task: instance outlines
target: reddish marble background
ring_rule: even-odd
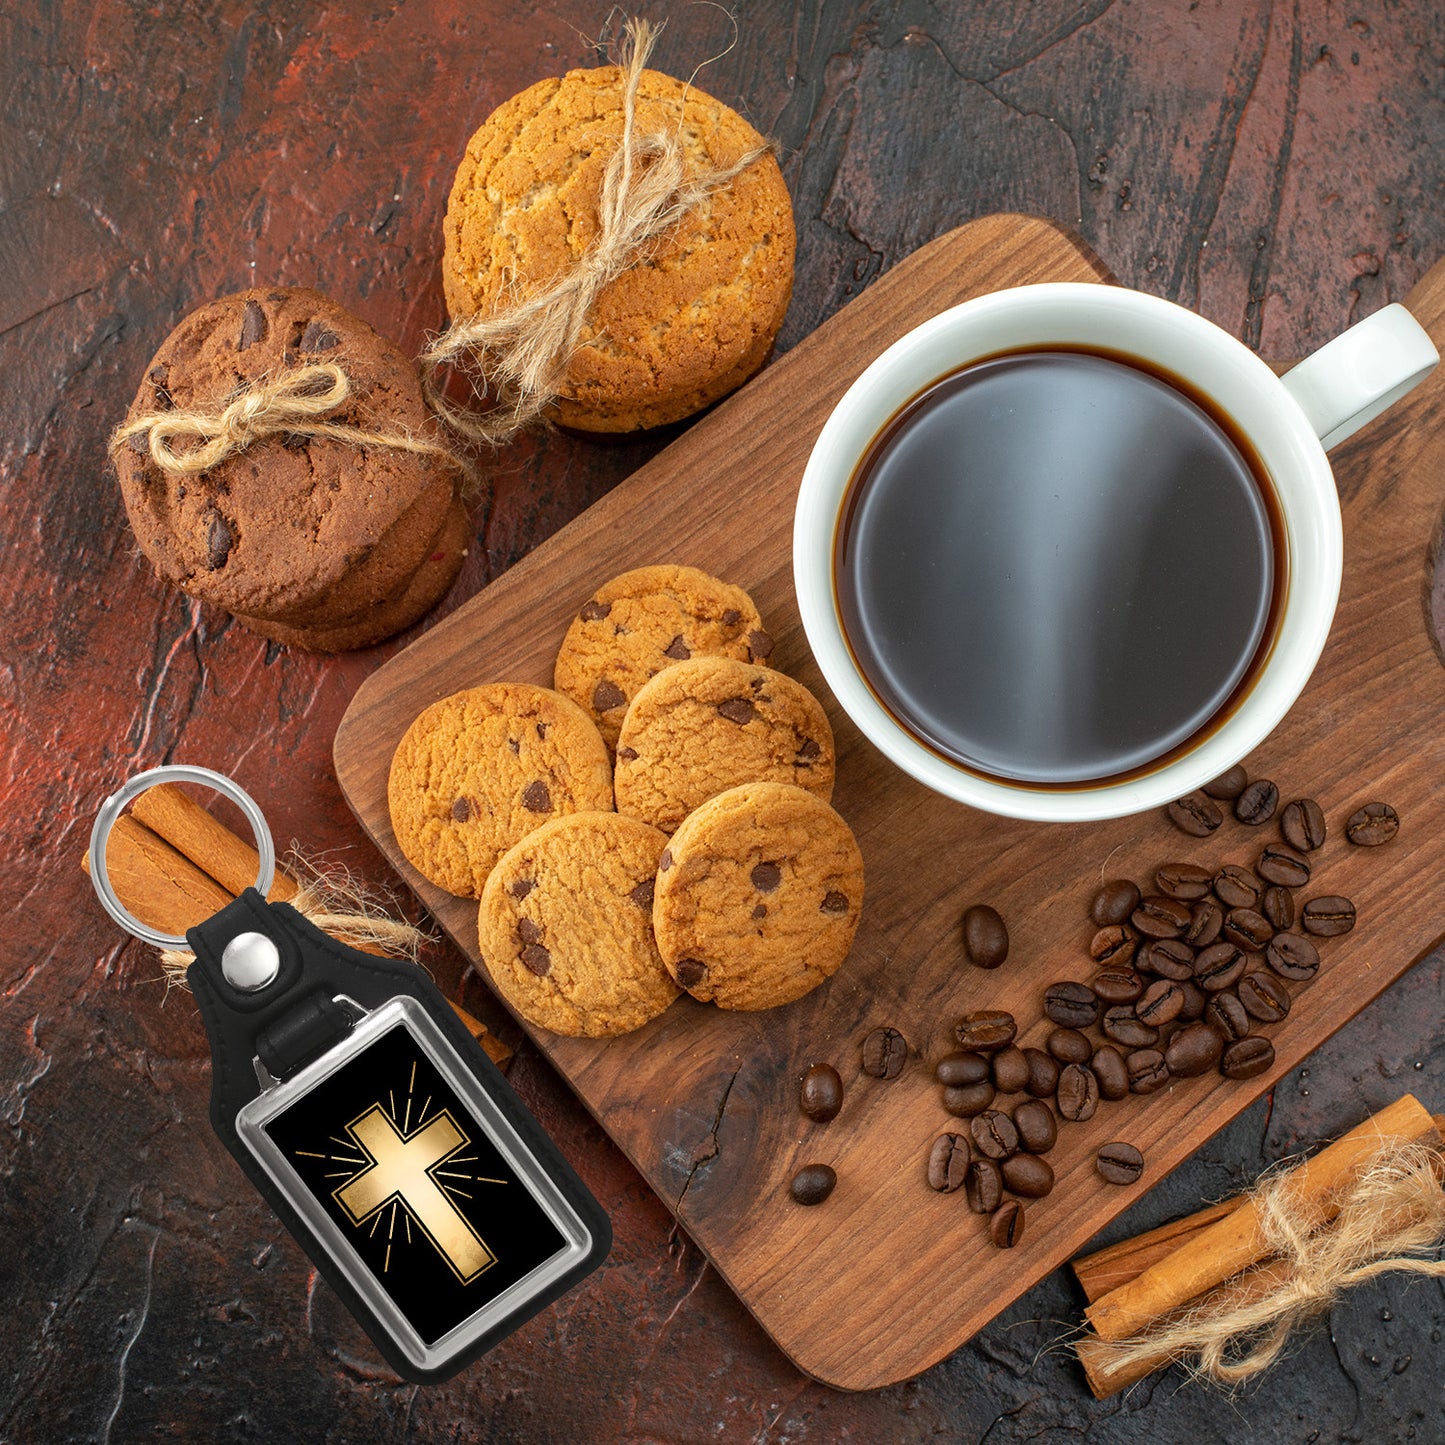
[[[263,802],[277,833],[389,881],[340,799],[328,762],[335,725],[358,682],[398,645],[328,661],[283,652],[155,584],[130,540],[102,446],[156,344],[185,310],[250,283],[317,284],[413,349],[440,319],[439,221],[457,155],[490,108],[537,77],[596,60],[603,6],[217,0],[181,5],[25,0],[0,12],[0,529],[5,624],[0,630],[0,909],[0,1441],[130,1439],[604,1441],[1213,1440],[1442,1440],[1440,1287],[1387,1281],[1351,1296],[1264,1386],[1236,1403],[1163,1376],[1122,1399],[1095,1405],[1057,1340],[1078,1304],[1061,1274],[1031,1292],[969,1346],[913,1382],[867,1396],[841,1396],[802,1377],[774,1348],[543,1062],[524,1046],[511,1078],[614,1214],[618,1243],[601,1273],[448,1386],[417,1390],[392,1378],[208,1133],[203,1032],[187,997],[165,996],[152,955],[118,935],[94,904],[76,865],[96,804],[124,774],[171,759],[223,767]],[[736,5],[680,4],[669,13],[656,64],[681,75],[721,51],[701,82],[780,140],[800,229],[797,286],[781,345],[791,345],[912,248],[962,220],[1002,208],[1037,212],[1074,225],[1125,282],[1197,307],[1270,357],[1300,354],[1410,286],[1445,250],[1445,21],[1436,0],[1347,5],[1330,0],[1200,0],[1187,4],[810,0]],[[1435,954],[1131,1212],[1113,1234],[1140,1228],[1229,1191],[1266,1161],[1347,1126],[1408,1088],[1445,1106],[1440,956]],[[454,606],[639,465],[661,440],[598,446],[556,435],[499,456]],[[506,1034],[510,1028],[450,950],[435,950],[433,971]]]

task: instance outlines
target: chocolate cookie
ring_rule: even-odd
[[[336,653],[373,646],[412,625],[432,609],[449,591],[466,557],[471,538],[471,524],[465,507],[457,501],[414,576],[396,596],[369,607],[342,622],[319,628],[294,628],[285,624],[242,616],[236,619],[250,630],[273,641],[309,652]]]
[[[835,762],[832,731],[820,703],[801,683],[765,667],[720,657],[699,657],[668,667],[640,689],[624,716],[616,754],[614,785],[618,809],[671,833],[695,807],[724,790],[748,782],[773,781],[797,784],[827,801],[831,797]]]
[[[849,952],[860,914],[863,891],[863,863],[856,841],[840,816],[818,796],[792,785],[765,781],[733,788],[704,803],[682,823],[660,858],[653,912],[654,928],[663,959],[675,979],[695,997],[731,1009],[762,1009],[795,1000],[834,974]]]
[[[635,819],[604,812],[581,812],[544,824],[505,853],[487,878],[479,909],[479,949],[497,992],[527,1021],[564,1035],[602,1037],[633,1031],[667,1008],[679,991],[662,962],[652,932],[651,908],[657,862],[667,837]]]
[[[453,894],[475,898],[500,855],[540,825],[573,812],[612,809],[611,774],[606,748],[592,723],[576,705],[551,690],[525,684],[495,683],[456,693],[426,708],[406,731],[393,758],[387,787],[392,828],[403,854],[424,877]]]
[[[592,715],[610,748],[615,745],[626,708],[643,684],[665,668],[698,655],[721,656],[746,661],[765,661],[774,647],[748,594],[695,568],[677,565],[654,565],[626,572],[605,583],[582,605],[564,637],[554,668],[555,686]]]
[[[602,289],[566,371],[556,412],[561,424],[588,431],[621,432],[668,423],[690,415],[738,386],[766,360],[791,295],[795,238],[789,195],[773,155],[764,154],[686,214],[638,261]],[[602,176],[623,132],[623,70],[609,65],[540,81],[501,105],[470,139],[451,191],[444,224],[443,282],[449,313],[457,320],[492,311],[517,293],[534,293],[573,265],[597,237]],[[762,140],[734,111],[691,85],[648,69],[637,91],[635,136],[676,136],[692,171],[730,166]]]
[[[330,438],[270,437],[251,445],[197,476],[171,474],[152,462],[144,433],[114,451],[123,498],[138,543],[163,579],[234,614],[306,629],[335,627],[406,588],[445,522],[456,493],[458,470],[442,458]],[[415,366],[370,327],[318,292],[304,287],[244,291],[202,307],[185,318],[156,352],[127,416],[128,423],[144,412],[175,409],[217,411],[249,384],[312,363],[339,363],[350,380],[351,397],[324,420],[382,433],[433,434]]]

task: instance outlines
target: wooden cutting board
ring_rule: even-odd
[[[996,1249],[960,1194],[936,1195],[923,1180],[930,1142],[951,1125],[930,1074],[960,1013],[986,1006],[1015,1012],[1026,1044],[1042,1043],[1041,991],[1057,978],[1089,978],[1087,899],[1105,874],[1147,879],[1161,861],[1250,862],[1277,831],[1227,822],[1210,840],[1185,839],[1158,812],[1106,823],[1055,825],[997,819],[928,793],[869,746],[834,704],[806,647],[791,585],[790,540],[794,497],[809,450],[830,409],[863,367],[903,332],[946,306],[1002,287],[1040,281],[1108,279],[1100,263],[1065,233],[1037,219],[998,215],[969,224],[921,249],[571,524],[367,680],[339,725],[334,756],[342,787],[360,821],[469,957],[476,959],[475,904],[442,894],[404,863],[389,829],[385,787],[393,746],[420,709],[452,691],[500,678],[550,684],[554,654],[571,616],[601,581],[627,568],[666,560],[694,564],[750,589],[778,643],[773,662],[822,696],[838,737],[836,806],[857,832],[868,874],[864,916],[851,957],[834,980],[791,1006],[759,1014],[728,1014],[685,998],[641,1032],[603,1044],[529,1032],[783,1350],[809,1375],[844,1389],[877,1388],[921,1371],[958,1347],[1298,1063],[1432,946],[1442,928],[1433,889],[1445,862],[1445,679],[1428,624],[1430,567],[1445,480],[1445,382],[1439,375],[1333,455],[1345,514],[1344,591],[1331,638],[1313,681],[1283,724],[1247,762],[1252,775],[1273,777],[1285,798],[1314,795],[1331,827],[1309,893],[1346,893],[1361,916],[1353,934],[1323,943],[1324,968],[1272,1034],[1278,1055],[1272,1072],[1248,1082],[1188,1079],[1152,1096],[1102,1105],[1092,1122],[1061,1126],[1054,1194],[1028,1206],[1025,1240],[1011,1252]],[[1007,965],[987,974],[962,961],[959,916],[975,900],[996,905],[1013,935]],[[834,1062],[847,1086],[843,1113],[827,1126],[804,1121],[796,1104],[799,1075],[817,1059]],[[914,1052],[903,1075],[887,1084],[860,1073],[859,1041],[880,1023],[901,1028]],[[1393,802],[1404,822],[1393,844],[1365,851],[1343,841],[1344,818],[1371,798]],[[1134,1141],[1148,1158],[1142,1185],[1120,1190],[1097,1179],[1093,1151],[1114,1138]],[[831,1163],[840,1183],[822,1208],[794,1206],[786,1186],[800,1164]],[[1436,266],[1408,302],[1439,342],[1445,339],[1445,267]]]

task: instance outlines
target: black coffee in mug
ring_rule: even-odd
[[[1044,787],[1116,781],[1160,765],[1221,724],[1247,692],[1271,646],[1285,589],[1287,561],[1282,514],[1267,474],[1239,432],[1205,397],[1129,358],[1094,350],[1062,348],[1003,355],[974,363],[936,382],[900,410],[869,446],[848,487],[834,543],[835,590],[847,644],[876,697],[900,724],[939,754],[983,775]]]

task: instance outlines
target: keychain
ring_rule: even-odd
[[[605,1213],[421,969],[358,951],[333,940],[287,904],[266,902],[275,871],[275,847],[260,807],[229,778],[205,768],[169,764],[138,774],[104,802],[88,846],[91,879],[102,905],[121,928],[155,947],[193,949],[187,980],[199,1005],[212,1050],[212,1126],[250,1179],[400,1376],[422,1384],[450,1377],[577,1283],[607,1257],[612,1233]],[[248,819],[261,860],[255,886],[181,937],[147,927],[122,906],[106,874],[106,840],[126,805],[162,782],[201,784],[231,800]]]

